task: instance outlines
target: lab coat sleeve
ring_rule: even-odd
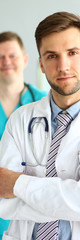
[[[21,175],[17,180],[15,185],[14,188],[14,193],[17,197],[21,199],[32,209],[34,209],[35,215],[35,219],[31,219],[39,222],[40,221],[45,221],[45,217],[47,221],[51,221],[57,219],[69,220],[76,221],[80,221],[80,180],[78,183],[74,180],[62,180],[59,178],[54,177],[52,178],[40,178],[28,176],[25,176]],[[38,219],[36,219],[36,213],[38,213]],[[43,217],[43,219],[40,218],[41,214]],[[29,218],[30,220],[30,215]]]
[[[2,199],[0,203],[0,217],[5,218],[3,219],[24,220],[29,220],[37,222],[47,222],[58,219],[77,221],[80,221],[80,194],[78,194],[80,191],[80,182],[77,183],[76,181],[72,180],[66,180],[64,181],[58,178],[40,178],[22,175],[17,179],[17,180],[14,187],[14,193],[17,197],[13,199]]]

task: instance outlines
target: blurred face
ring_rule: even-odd
[[[41,68],[43,73],[45,73],[47,79],[52,89],[52,93],[55,94],[57,93],[58,95],[69,96],[73,94],[78,94],[78,99],[80,99],[80,32],[77,28],[73,27],[58,33],[53,33],[47,36],[42,39],[42,43],[40,49],[40,56],[41,54],[40,60],[39,58]]]
[[[1,43],[0,44],[0,81],[4,81],[8,83],[9,82],[14,81],[18,80],[17,81],[23,77],[23,71],[27,63],[28,59],[27,55],[25,54],[24,53],[22,49],[20,47],[17,41],[15,40],[10,40],[12,41],[8,41]]]

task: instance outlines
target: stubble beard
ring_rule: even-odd
[[[63,89],[59,86],[58,86],[50,81],[47,77],[46,77],[50,86],[51,86],[51,88],[61,95],[66,96],[68,96],[74,94],[78,91],[80,90],[80,80],[77,80],[77,81],[73,87],[71,88],[70,86],[70,89],[66,90],[66,82],[64,85]]]

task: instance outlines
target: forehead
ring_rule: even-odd
[[[80,47],[80,30],[78,28],[72,27],[66,30],[64,30],[58,33],[56,32],[50,34],[43,38],[41,43],[40,52],[42,55],[44,52],[45,51],[60,51],[71,48],[76,47]]]
[[[0,53],[5,53],[12,52],[16,52],[17,53],[22,52],[22,50],[19,45],[19,43],[15,40],[9,40],[11,41],[7,41],[0,43]]]

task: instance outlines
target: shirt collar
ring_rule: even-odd
[[[54,101],[52,95],[52,91],[50,94],[50,100],[51,110],[52,120],[53,120],[57,117],[58,113],[63,112],[65,112],[63,110],[56,105]],[[71,116],[73,119],[77,116],[80,110],[80,101],[78,101],[78,102],[74,104],[65,110],[71,115]]]

